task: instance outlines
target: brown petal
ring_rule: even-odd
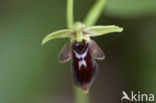
[[[89,42],[90,48],[91,55],[96,59],[101,60],[103,60],[105,58],[104,54],[101,48],[92,40]]]
[[[72,46],[70,42],[69,42],[65,44],[60,53],[59,57],[59,61],[62,63],[64,63],[70,60],[72,56]]]

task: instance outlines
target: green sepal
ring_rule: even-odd
[[[42,41],[42,45],[43,45],[49,41],[53,39],[60,38],[71,38],[72,37],[71,33],[72,35],[72,30],[70,29],[61,29],[63,30],[59,30],[51,33],[46,36]]]
[[[88,27],[83,31],[87,32],[87,35],[91,37],[94,36],[99,36],[104,35],[109,33],[118,32],[122,32],[123,30],[124,29],[114,25],[109,25],[111,26],[92,26]]]

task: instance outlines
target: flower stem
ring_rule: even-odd
[[[73,88],[75,99],[75,103],[89,103],[89,98],[88,94],[81,93],[83,92],[78,88],[74,86]],[[74,22],[73,17],[73,0],[67,0],[67,13],[66,11],[67,15],[66,13],[67,18],[66,16],[67,20],[67,26],[68,28],[72,28],[73,20]]]
[[[98,0],[97,2],[89,12],[86,17],[85,21],[83,22],[87,25],[85,26],[89,26],[94,25],[97,20],[98,19],[103,8],[106,0]],[[89,96],[88,94],[84,94],[81,90],[81,89],[74,86],[73,88],[75,97],[75,103],[87,103],[91,102],[89,100]],[[66,17],[67,15],[66,19],[67,17],[67,24],[68,28],[72,28],[73,20],[74,22],[73,15],[73,0],[67,0],[67,12]]]
[[[74,86],[73,88],[75,99],[75,103],[89,103],[89,98],[88,94],[83,94],[81,90],[78,88]],[[66,13],[67,18],[66,16],[67,22],[67,26],[68,28],[72,28],[73,20],[74,22],[73,17],[73,0],[67,0],[67,13],[66,11],[67,15]]]
[[[86,17],[84,21],[84,22],[86,25],[87,26],[91,26],[95,24],[99,17],[103,9],[106,2],[106,0],[98,0],[89,12]]]
[[[73,0],[67,0],[67,13],[66,11],[67,15],[66,13],[67,18],[66,16],[67,22],[68,29],[69,28],[71,28],[71,24],[72,25],[74,20],[73,19]]]
[[[89,99],[89,95],[84,93],[83,93],[81,89],[74,86],[73,89],[74,87],[74,91],[75,95],[74,93],[75,97],[75,103],[90,103]]]

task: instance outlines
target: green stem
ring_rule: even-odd
[[[105,0],[98,0],[97,2],[90,11],[87,16],[84,22],[86,25],[87,26],[93,25],[97,20],[100,15],[101,12],[104,6],[105,2]],[[84,94],[81,90],[81,89],[74,86],[74,87],[75,103],[87,103],[91,102],[89,100],[89,96],[88,94]],[[73,20],[74,22],[73,17],[73,0],[67,0],[67,24],[68,28],[72,28]]]
[[[87,26],[91,26],[95,24],[99,17],[103,9],[106,2],[106,0],[98,0],[96,3],[89,12],[86,17],[84,22],[86,25]]]
[[[74,89],[75,103],[89,103],[89,98],[88,94],[81,93],[83,92],[78,88],[74,86],[73,89],[74,87],[73,91]],[[73,0],[67,0],[67,15],[66,13],[67,19],[67,24],[68,28],[72,28],[73,20],[74,22],[73,17]]]
[[[75,95],[74,93],[75,97],[75,103],[90,103],[89,99],[89,95],[84,93],[83,93],[81,89],[74,86],[74,91]]]
[[[74,90],[75,99],[75,103],[89,103],[89,98],[87,94],[83,94],[81,90],[78,88],[74,86],[73,89],[74,87],[73,91]],[[67,20],[67,24],[68,28],[72,28],[73,20],[74,22],[73,17],[73,0],[67,0],[67,15],[66,13],[67,17],[66,16]]]
[[[73,0],[67,0],[67,12],[66,17],[67,15],[66,19],[67,17],[67,24],[68,28],[71,28],[71,24],[72,25],[74,20],[73,19]]]

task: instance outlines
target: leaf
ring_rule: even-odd
[[[86,28],[85,31],[86,33],[87,31],[87,35],[90,36],[99,36],[104,35],[109,33],[118,32],[122,32],[123,30],[124,29],[114,25],[109,25],[111,26],[91,26]]]
[[[49,41],[53,39],[60,38],[69,38],[73,35],[70,34],[72,34],[72,30],[70,29],[62,29],[64,30],[59,30],[55,32],[53,32],[46,36],[42,41],[42,45],[43,45]]]

